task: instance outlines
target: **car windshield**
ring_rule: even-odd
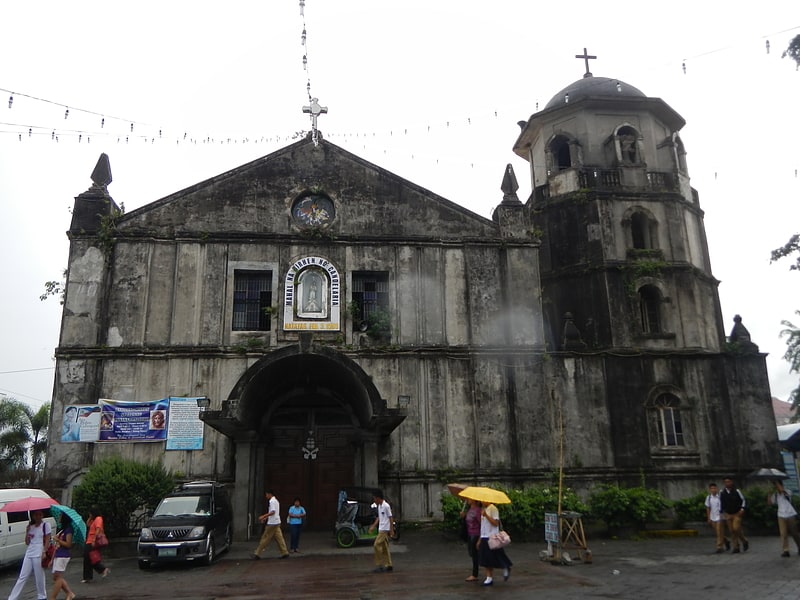
[[[183,516],[206,515],[210,514],[210,497],[206,495],[201,495],[197,496],[179,496],[163,498],[155,511],[153,516]]]

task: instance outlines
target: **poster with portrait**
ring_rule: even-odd
[[[160,441],[166,440],[169,420],[169,398],[158,400],[141,402],[117,401],[109,399],[100,399],[99,432],[99,441],[104,442],[135,441],[139,442]]]
[[[99,405],[95,404],[89,405],[71,404],[64,407],[61,436],[61,442],[94,442],[98,441],[101,416],[101,409]]]

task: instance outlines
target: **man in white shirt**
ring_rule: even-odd
[[[369,528],[370,534],[377,525],[378,533],[374,543],[374,556],[376,567],[374,572],[389,572],[393,571],[393,567],[389,547],[389,537],[394,537],[394,521],[390,505],[384,499],[381,491],[376,491],[373,497],[378,513],[375,520]]]
[[[254,559],[261,559],[260,555],[273,539],[275,539],[281,554],[280,558],[287,558],[289,555],[281,529],[280,508],[279,501],[270,490],[265,492],[265,496],[268,502],[267,507],[267,512],[258,517],[259,522],[264,523],[264,529],[259,544],[252,557]]]
[[[781,481],[774,481],[775,492],[768,495],[767,500],[770,505],[777,505],[777,513],[779,529],[782,545],[782,557],[790,557],[788,538],[790,534],[797,545],[798,552],[800,555],[800,534],[798,534],[796,518],[797,512],[792,504],[790,495],[785,489]]]
[[[716,543],[716,553],[721,553],[730,548],[730,541],[724,535],[724,525],[721,514],[721,505],[718,487],[714,482],[709,485],[709,493],[706,498],[705,502],[707,521],[711,526],[715,533]]]

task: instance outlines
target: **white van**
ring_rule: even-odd
[[[24,555],[27,548],[25,541],[25,531],[31,517],[29,512],[0,512],[0,567],[20,562]],[[0,507],[12,501],[32,497],[51,498],[47,493],[39,489],[15,488],[11,489],[0,489]],[[50,515],[49,510],[44,511],[45,519],[51,526],[53,533],[55,532],[55,521]]]

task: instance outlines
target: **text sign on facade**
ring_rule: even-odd
[[[338,270],[327,258],[316,256],[307,256],[296,260],[288,270],[284,282],[284,330],[335,331],[340,330],[341,279]]]

